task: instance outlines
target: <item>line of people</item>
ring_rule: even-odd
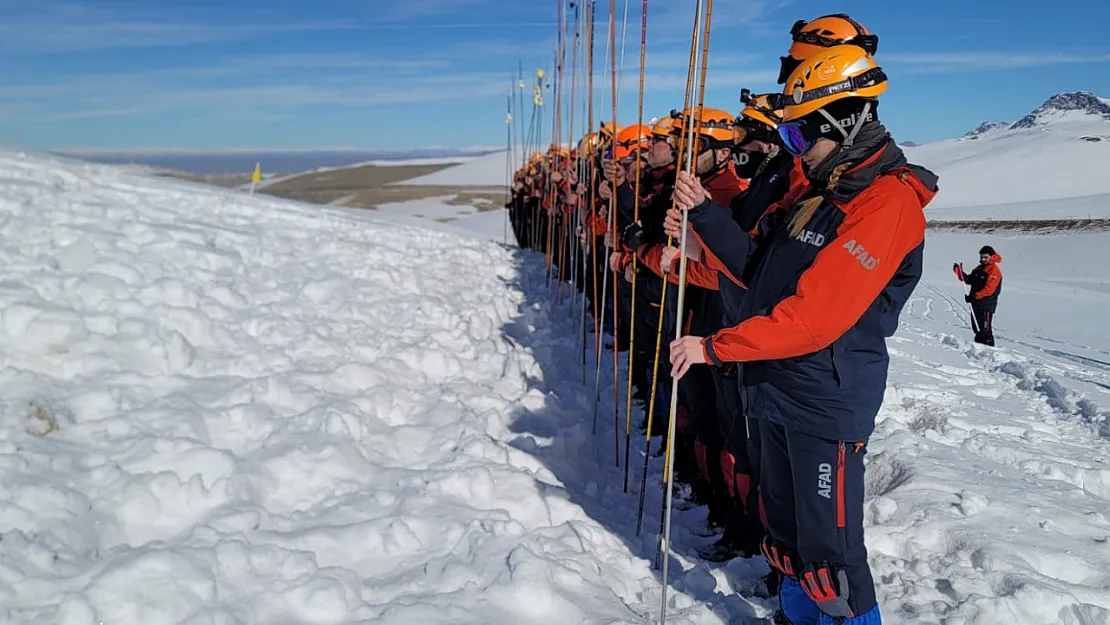
[[[887,75],[874,61],[879,38],[846,14],[834,14],[795,23],[780,69],[781,92],[756,95],[744,90],[740,115],[707,106],[674,112],[650,124],[599,128],[570,149],[559,146],[535,155],[514,177],[510,217],[519,245],[545,253],[557,278],[578,285],[595,320],[618,318],[611,348],[628,354],[637,403],[645,409],[640,431],[665,435],[673,378],[678,378],[679,407],[674,459],[676,480],[689,487],[689,505],[708,505],[706,536],[721,535],[700,557],[716,562],[762,555],[769,563],[768,590],[780,598],[778,621],[796,625],[881,623],[880,613],[863,537],[864,456],[884,394],[889,360],[885,340],[897,330],[899,314],[921,278],[925,230],[924,208],[938,192],[937,175],[908,161],[877,116],[879,97],[887,88]],[[677,319],[679,239],[685,233],[687,267],[683,319]],[[691,174],[675,164],[692,125],[695,136]],[[659,371],[653,372],[659,332],[663,335]],[[671,341],[680,322],[683,337]]]

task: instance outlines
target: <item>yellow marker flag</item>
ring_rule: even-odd
[[[262,178],[261,175],[260,163],[256,163],[256,167],[252,175],[251,180],[254,184],[260,182]]]

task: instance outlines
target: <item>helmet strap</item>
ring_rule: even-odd
[[[717,163],[716,152],[719,149],[725,149],[721,147],[714,147],[712,145],[701,151],[696,158],[700,158],[701,154],[712,153],[714,163],[711,169],[703,174],[698,174],[698,177],[703,180],[707,180],[715,176],[725,169],[732,160],[732,154],[729,158]]]

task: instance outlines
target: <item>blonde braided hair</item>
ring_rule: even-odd
[[[797,209],[789,225],[791,235],[795,237],[799,236],[805,228],[825,199],[824,195],[820,194],[800,202],[796,205]],[[843,174],[851,167],[851,163],[842,163],[834,168],[829,177],[827,188],[831,192],[836,189]]]

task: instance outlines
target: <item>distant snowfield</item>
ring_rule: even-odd
[[[454,165],[468,162],[479,157],[467,156],[456,156],[452,157],[421,158],[401,160],[371,160],[335,167],[322,167],[287,175],[265,175],[262,181],[257,184],[255,188],[261,188],[305,175],[328,172],[348,170],[366,166],[395,167],[429,165]],[[240,187],[244,189],[249,188],[249,184]]]
[[[640,623],[657,618],[661,584],[650,566],[659,522],[661,462],[652,462],[643,536],[635,536],[640,439],[634,437],[632,491],[624,494],[622,470],[614,466],[612,404],[602,400],[597,435],[591,434],[594,388],[582,385],[575,308],[546,291],[542,257],[498,244],[493,212],[476,214],[471,235],[457,236],[470,216],[445,225],[400,214],[306,205],[0,151],[0,338],[0,622],[75,624],[327,623],[452,624]],[[1110,235],[1011,237],[929,233],[926,274],[893,337],[890,386],[868,457],[867,538],[887,622],[919,624],[1107,625],[1110,621],[1110,347],[1104,323],[1110,288],[1099,262]],[[691,553],[710,539],[695,536],[704,509],[675,513],[670,623],[744,623],[769,618],[777,603],[750,594],[766,567],[759,559],[709,566]],[[1001,251],[1005,273],[996,350],[973,345],[953,262],[972,263],[979,245],[989,242]],[[603,366],[601,397],[612,398],[611,366]]]
[[[1110,219],[1110,176],[1106,165],[1110,162],[1110,121],[1075,111],[1057,113],[1043,126],[1014,130],[1003,128],[989,131],[974,139],[952,139],[904,149],[909,159],[939,173],[941,191],[926,211],[929,218],[938,220],[1019,219]],[[1100,139],[1093,142],[1082,137]]]
[[[457,166],[447,168],[441,171],[396,183],[400,185],[458,186],[505,186],[508,178],[507,167],[507,151],[500,151],[476,158]],[[519,167],[518,163],[513,163],[513,169]]]
[[[437,224],[449,224],[452,231],[465,231],[505,243],[516,243],[509,240],[508,211],[500,207],[490,210],[479,211],[476,207],[469,205],[454,205],[446,203],[457,196],[453,194],[432,198],[390,203],[379,205],[373,212],[393,217],[401,217],[419,220],[433,221]]]

